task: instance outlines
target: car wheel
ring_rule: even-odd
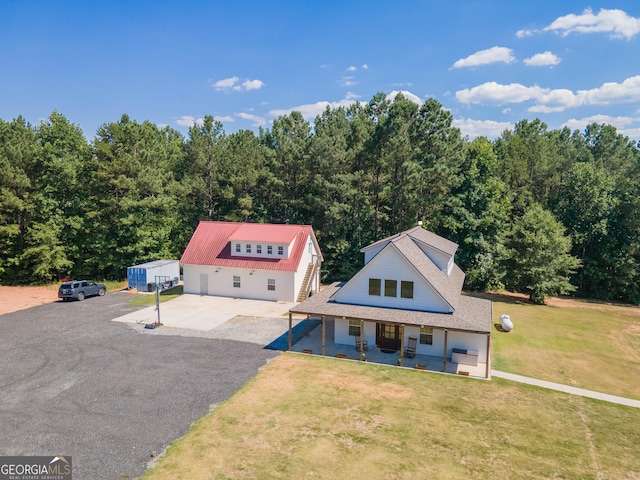
[[[86,295],[82,292],[79,292],[77,296],[77,299],[80,301],[84,300],[85,296]]]
[[[104,296],[106,292],[107,291],[103,288],[100,288],[98,294],[100,296]]]

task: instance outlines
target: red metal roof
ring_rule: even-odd
[[[180,264],[197,265],[204,265],[256,269],[287,271],[297,271],[303,252],[307,245],[307,240],[312,231],[312,227],[305,225],[253,224],[230,222],[201,221],[195,231],[180,260]],[[296,241],[288,258],[260,258],[231,255],[231,240],[260,241],[265,244],[290,243],[295,237]]]
[[[272,243],[275,244],[290,244],[299,232],[301,227],[300,225],[280,224],[260,224],[242,223],[234,233],[229,236],[229,241],[243,241]]]

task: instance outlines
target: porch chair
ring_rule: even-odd
[[[415,358],[416,353],[417,339],[418,338],[413,337],[409,337],[407,346],[405,346],[404,353],[404,357],[409,358]]]
[[[356,351],[360,351],[360,336],[355,336],[355,347]],[[363,340],[363,350],[368,351],[368,342],[365,340]]]

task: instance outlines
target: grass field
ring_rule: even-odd
[[[276,358],[229,400],[196,423],[185,437],[173,443],[143,479],[294,479],[303,478],[326,479],[358,478],[373,479],[470,478],[493,479],[640,479],[640,410],[500,380],[485,381],[379,365],[287,353]],[[575,301],[551,302],[549,306],[534,306],[510,296],[493,296],[495,324],[502,313],[509,313],[515,326],[511,333],[493,333],[493,368],[640,400],[640,308]]]
[[[550,306],[536,306],[520,302],[516,297],[492,296],[501,300],[493,303],[494,323],[499,323],[499,316],[504,313],[509,314],[514,324],[514,329],[508,333],[502,333],[496,330],[492,333],[493,353],[493,369],[500,370],[625,397],[640,399],[640,308],[572,300],[563,300],[550,301]]]
[[[173,443],[155,468],[147,472],[143,479],[296,479],[303,478],[326,479],[419,479],[423,478],[542,479],[556,478],[587,479],[640,479],[640,428],[639,410],[494,379],[492,382],[328,358],[286,353],[274,360],[229,400],[198,421],[184,438]]]

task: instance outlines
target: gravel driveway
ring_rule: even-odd
[[[160,453],[168,443],[184,435],[193,421],[207,413],[212,406],[227,399],[263,365],[278,354],[257,344],[223,339],[151,334],[133,330],[130,326],[109,320],[138,309],[129,305],[130,294],[117,292],[79,302],[66,303],[56,302],[0,316],[0,455],[72,455],[75,480],[132,478],[143,473],[154,452]]]

